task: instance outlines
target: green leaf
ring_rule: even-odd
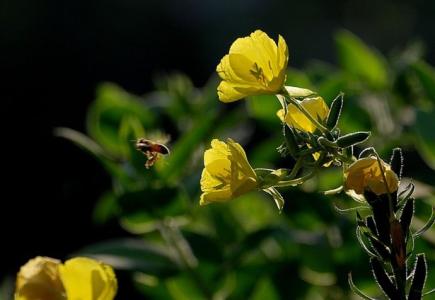
[[[110,158],[110,157],[99,144],[84,134],[72,129],[68,128],[60,127],[54,128],[54,135],[60,137],[64,138],[72,142],[82,149],[88,152],[97,158]]]
[[[173,180],[177,178],[185,172],[193,154],[198,148],[203,141],[207,139],[215,125],[216,113],[212,112],[208,112],[197,120],[191,130],[189,130],[182,135],[173,146],[172,150],[165,163],[159,171],[162,178],[169,180]]]
[[[406,238],[408,236],[409,228],[412,218],[414,214],[414,199],[408,199],[402,211],[402,213],[400,217],[400,223],[402,227],[402,230]]]
[[[273,187],[269,187],[269,188],[262,190],[264,191],[270,195],[271,195],[276,204],[278,209],[279,209],[279,212],[281,212],[284,206],[285,202],[284,198],[282,196],[277,189]]]
[[[290,67],[287,71],[286,85],[288,85],[298,87],[302,87],[306,89],[314,90],[313,87],[314,87],[306,72],[301,71],[291,68]]]
[[[416,132],[417,146],[418,145],[417,149],[427,164],[429,166],[433,169],[435,169],[435,130],[433,130],[433,123],[435,119],[435,111],[427,112],[420,110],[417,111],[415,126],[414,128]]]
[[[403,159],[402,151],[401,148],[394,148],[393,151],[390,161],[390,165],[392,170],[396,173],[400,180],[402,176],[403,164],[404,164]]]
[[[348,134],[340,137],[337,139],[336,143],[339,147],[344,148],[356,145],[364,142],[369,138],[371,133],[369,132],[364,132],[360,131],[362,132],[357,132]]]
[[[125,150],[126,144],[131,142],[120,137],[120,130],[123,119],[130,117],[135,117],[144,128],[150,128],[156,121],[155,115],[142,103],[140,98],[130,94],[114,84],[106,83],[98,87],[96,99],[89,109],[87,119],[87,128],[90,135],[105,149],[110,153],[117,156],[121,156],[125,155]]]
[[[321,171],[323,172],[319,172],[317,177],[318,181],[318,190],[321,191],[325,191],[333,189],[343,184],[343,171],[337,168],[329,168],[327,169]]]
[[[237,200],[228,202],[228,206],[240,226],[244,232],[248,233],[270,225],[275,224],[281,220],[281,218],[277,216],[275,207],[271,203],[267,201],[268,196],[262,193],[252,192],[238,197]]]
[[[256,119],[262,123],[270,127],[276,127],[280,122],[279,118],[277,117],[277,113],[281,106],[278,100],[275,96],[269,95],[258,95],[256,96],[251,96],[246,102],[248,109],[249,113]]]
[[[266,139],[259,140],[254,143],[255,147],[250,151],[248,156],[250,163],[254,166],[271,167],[275,162],[279,160],[280,155],[277,149],[282,143],[283,136],[277,130],[275,134],[270,134],[270,136]]]
[[[360,290],[359,290],[353,282],[351,273],[349,273],[348,276],[348,282],[351,289],[355,294],[359,296],[363,299],[368,300],[377,300],[374,298],[370,297],[365,294]]]
[[[15,283],[12,278],[13,277],[5,277],[0,284],[0,299],[13,299],[13,296]]]
[[[118,207],[115,195],[111,192],[106,192],[97,202],[96,206],[94,209],[93,215],[93,219],[96,224],[100,224],[100,225],[105,223],[112,218],[117,215],[119,207]]]
[[[165,186],[167,187],[155,188],[146,187],[132,191],[127,191],[118,196],[118,203],[122,216],[134,215],[139,212],[145,212],[154,216],[166,216],[175,214],[179,214],[184,211],[183,206],[182,199],[178,198],[179,194],[178,195],[179,190],[175,187]]]
[[[115,239],[98,243],[86,247],[74,254],[93,257],[105,262],[110,265],[119,270],[138,271],[155,275],[165,276],[173,274],[178,268],[179,263],[176,258],[168,248],[160,244],[139,239],[125,238],[123,239]]]
[[[292,157],[296,157],[297,153],[298,155],[299,148],[298,143],[297,145],[295,134],[292,128],[286,124],[283,125],[284,140],[286,148],[288,152]]]
[[[376,258],[371,258],[370,261],[373,273],[377,283],[382,290],[389,299],[398,299],[400,298],[397,289],[390,279],[383,267],[383,264]]]
[[[346,76],[345,76],[341,73],[333,73],[335,74],[331,74],[327,77],[319,84],[318,89],[318,94],[324,98],[327,103],[336,97],[336,95],[343,91],[347,90],[346,83]]]
[[[429,98],[435,103],[435,69],[424,61],[419,61],[412,66],[412,68],[415,72],[421,84],[421,85]]]
[[[54,133],[56,136],[64,138],[72,142],[79,147],[94,156],[108,172],[113,177],[119,180],[122,184],[127,185],[131,184],[131,179],[128,175],[122,168],[116,160],[112,157],[98,144],[93,140],[84,134],[69,128],[63,128],[59,127],[54,130]]]
[[[166,283],[167,287],[172,299],[177,300],[205,300],[206,298],[199,289],[196,283],[186,276],[180,276],[173,278],[169,279]]]
[[[422,296],[422,291],[425,285],[427,274],[427,264],[425,254],[418,254],[415,266],[413,273],[413,277],[409,292],[408,299],[409,300],[421,300]]]
[[[433,224],[435,224],[435,207],[432,207],[432,211],[431,215],[429,219],[422,228],[421,228],[415,233],[413,235],[414,238],[418,237],[423,234],[432,227]]]
[[[256,285],[255,289],[250,298],[250,300],[262,300],[266,299],[271,300],[275,300],[281,299],[273,283],[269,278],[265,277],[259,280]]]
[[[338,52],[338,57],[341,65],[346,71],[364,81],[367,81],[370,86],[375,89],[381,89],[386,87],[388,83],[388,76],[386,63],[384,58],[380,54],[369,47],[355,35],[348,31],[342,30],[335,35],[335,39]]]
[[[328,127],[331,131],[332,130],[337,126],[340,116],[343,105],[343,98],[344,94],[340,93],[334,100],[331,104],[326,123],[327,129]]]

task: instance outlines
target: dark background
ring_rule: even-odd
[[[319,0],[291,1],[265,0],[246,1],[142,0],[36,1],[0,0],[0,53],[2,120],[2,161],[2,186],[0,206],[0,242],[2,250],[0,257],[0,276],[13,273],[32,256],[43,255],[64,258],[70,253],[87,244],[110,236],[125,235],[116,225],[100,228],[92,224],[91,215],[95,201],[110,185],[109,178],[93,159],[70,143],[53,137],[52,130],[59,125],[85,131],[85,111],[93,98],[96,84],[106,81],[116,82],[130,92],[142,94],[152,89],[154,75],[178,70],[187,73],[199,87],[206,82],[234,39],[260,28],[275,38],[278,33],[284,36],[290,48],[290,67],[302,67],[309,59],[321,59],[335,64],[333,34],[339,28],[347,28],[387,55],[415,40],[421,40],[426,46],[426,59],[432,66],[435,62],[435,1],[323,1]]]

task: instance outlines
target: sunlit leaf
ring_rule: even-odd
[[[111,192],[106,192],[97,202],[97,203],[94,209],[93,215],[93,219],[96,224],[100,224],[100,225],[105,223],[112,218],[118,213],[119,207],[118,207],[115,195]]]
[[[254,118],[263,123],[271,127],[275,126],[277,129],[281,122],[276,114],[281,107],[280,103],[276,97],[272,95],[259,95],[255,96],[251,96],[246,102],[248,107],[249,112]]]
[[[122,139],[119,135],[120,126],[123,119],[130,116],[137,118],[144,128],[149,128],[155,121],[155,115],[143,104],[139,98],[130,94],[113,84],[107,83],[100,86],[96,93],[96,99],[89,109],[87,119],[87,128],[90,135],[105,149],[114,155],[123,155],[126,144],[130,142]]]
[[[262,300],[266,299],[271,300],[277,299],[275,300],[281,299],[273,284],[273,283],[270,279],[266,278],[261,278],[258,282],[253,293],[250,298],[250,300]]]
[[[94,257],[111,265],[116,269],[134,271],[139,271],[151,274],[167,275],[172,274],[179,268],[177,266],[179,263],[176,258],[168,248],[163,245],[138,239],[133,239],[125,238],[123,239],[116,239],[98,243],[86,247],[77,252],[76,255],[80,255]]]
[[[190,278],[186,276],[180,276],[178,277],[169,279],[166,283],[167,287],[172,299],[177,300],[206,300],[207,298],[198,286],[198,283],[194,281]]]
[[[171,153],[159,172],[161,177],[170,180],[178,177],[185,172],[192,156],[200,145],[200,143],[207,139],[215,123],[216,114],[213,112],[209,112],[201,117],[195,122],[194,127],[183,134],[172,147]]]
[[[421,84],[429,99],[431,99],[435,104],[435,69],[424,61],[420,61],[416,63],[412,66],[412,67],[416,74]]]
[[[340,31],[335,35],[335,39],[338,52],[338,56],[340,63],[345,70],[351,74],[356,76],[361,79],[368,82],[370,86],[377,89],[386,87],[388,82],[388,75],[385,60],[378,52],[372,49],[356,36],[348,31]]]
[[[416,136],[418,144],[417,150],[418,150],[424,159],[427,164],[433,169],[435,169],[435,130],[433,130],[433,126],[435,118],[435,111],[429,112],[418,110],[417,112],[415,125],[414,128],[416,132]]]

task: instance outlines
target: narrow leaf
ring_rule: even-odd
[[[405,238],[408,236],[409,228],[414,212],[414,201],[415,200],[411,199],[407,201],[403,209],[400,219],[400,223],[402,227],[403,232],[405,236]]]
[[[377,300],[374,298],[370,297],[365,294],[359,289],[357,288],[352,279],[352,276],[350,272],[348,275],[348,283],[351,289],[354,293],[362,298],[362,299],[367,300]]]
[[[377,235],[377,230],[375,222],[373,218],[373,216],[370,216],[366,218],[366,223],[367,227],[371,230],[372,234]]]
[[[428,291],[423,294],[423,298],[424,297],[431,294],[435,292],[435,288],[433,289]]]
[[[348,147],[362,143],[368,139],[371,133],[369,132],[354,132],[356,133],[352,133],[339,137],[336,142],[339,147],[344,148]]]
[[[394,148],[393,151],[390,161],[391,168],[397,175],[400,181],[402,175],[403,167],[403,159],[402,150],[399,148]]]
[[[288,125],[284,125],[283,131],[285,142],[286,147],[291,156],[294,157],[297,155],[299,148],[297,143],[296,140],[295,134],[292,128],[291,129]]]
[[[376,258],[371,258],[370,261],[374,277],[375,277],[377,283],[386,296],[390,298],[391,299],[400,299],[399,294],[396,288],[389,278],[382,265],[380,261]]]
[[[425,233],[435,222],[435,207],[432,207],[432,211],[431,216],[425,225],[413,235],[414,237],[415,238]]]
[[[422,291],[424,287],[427,275],[427,268],[426,259],[424,254],[418,254],[417,257],[416,266],[415,264],[414,274],[413,278],[408,297],[408,300],[420,300],[422,297]]]
[[[343,98],[344,94],[340,93],[333,101],[330,108],[326,123],[327,128],[331,129],[330,130],[334,129],[337,125],[339,120],[343,104]]]
[[[384,58],[376,51],[372,49],[356,36],[348,31],[339,31],[335,37],[338,53],[340,63],[347,72],[366,82],[373,88],[377,89],[385,87],[388,82],[388,77],[387,66]]]
[[[371,245],[367,245],[363,239],[361,232],[361,231],[360,227],[357,227],[356,232],[357,239],[363,249],[369,256],[373,257],[377,257],[376,253],[374,253],[374,251]]]
[[[376,150],[372,147],[368,147],[370,148],[365,148],[365,149],[361,151],[358,157],[360,159],[364,157],[368,156],[372,154],[376,154]]]
[[[389,248],[388,248],[378,239],[371,235],[367,233],[363,234],[369,239],[374,249],[384,261],[389,261],[391,256]]]
[[[347,213],[360,210],[361,209],[369,209],[369,207],[365,206],[359,206],[347,208],[341,208],[339,207],[335,204],[333,204],[334,209],[339,213]],[[359,225],[363,224],[363,222],[360,223],[362,224],[358,223]]]
[[[278,208],[280,213],[281,213],[285,203],[285,201],[284,199],[277,189],[273,187],[271,187],[262,190],[272,196]]]

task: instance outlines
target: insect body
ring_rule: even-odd
[[[136,149],[141,152],[146,156],[147,160],[145,164],[145,166],[147,169],[151,167],[158,159],[160,155],[166,155],[170,153],[168,147],[163,144],[155,142],[154,141],[143,138],[139,138],[136,142]]]

